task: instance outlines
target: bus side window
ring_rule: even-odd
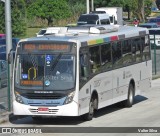
[[[112,68],[112,64],[111,53],[111,44],[110,43],[106,43],[102,45],[101,48],[101,59],[102,63],[101,61],[102,68],[105,72],[106,71]]]
[[[145,61],[150,60],[151,56],[150,58],[150,51],[149,40],[148,36],[145,36],[145,38],[142,38],[143,48],[142,46],[142,50],[143,54],[142,52],[142,57],[143,61]]]
[[[125,40],[123,43],[122,47],[123,57],[123,65],[127,65],[131,63],[132,63],[132,58],[131,45],[131,40]]]
[[[132,41],[132,53],[133,61],[135,64],[136,60],[136,43],[134,39]]]
[[[133,39],[132,49],[133,61],[136,62],[141,62],[142,56],[141,42],[141,39],[139,38],[135,38],[137,39]]]
[[[137,45],[136,43],[136,62],[141,62],[141,53],[142,55],[141,50],[141,40],[142,39],[138,38],[136,40]]]
[[[90,58],[90,63],[91,73],[95,73],[99,71],[100,69],[100,55],[99,46],[93,46],[95,47],[91,47],[89,48]]]
[[[123,63],[122,53],[121,46],[121,42],[113,42],[112,47],[112,53],[113,67],[114,68],[122,67]]]
[[[82,79],[87,79],[89,75],[88,72],[88,59],[87,54],[80,54],[80,61],[81,75]]]

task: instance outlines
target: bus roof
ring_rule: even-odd
[[[74,42],[78,41],[80,42],[84,42],[101,39],[102,41],[102,38],[104,42],[107,41],[108,38],[111,39],[114,37],[118,39],[133,37],[138,36],[144,35],[149,33],[147,28],[136,27],[132,26],[119,26],[107,25],[103,26],[99,25],[100,26],[87,26],[69,27],[60,27],[59,32],[49,35],[45,35],[41,37],[37,37],[29,38],[21,41],[49,41],[47,40],[53,41]],[[57,31],[57,26],[56,29]]]

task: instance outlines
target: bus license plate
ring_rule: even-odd
[[[39,109],[38,107],[38,112],[48,112],[49,110],[49,108],[44,107],[40,107]]]

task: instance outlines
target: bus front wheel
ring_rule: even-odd
[[[89,112],[88,113],[83,115],[83,119],[87,121],[92,120],[94,113],[94,106],[95,108],[94,103],[95,99],[91,98],[89,105]]]

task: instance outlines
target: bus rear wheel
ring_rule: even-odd
[[[134,88],[132,84],[130,84],[129,87],[128,91],[128,95],[127,100],[123,101],[125,102],[124,105],[125,103],[125,107],[132,107],[134,99]]]
[[[87,121],[88,121],[92,120],[94,113],[94,109],[95,105],[93,104],[96,102],[94,102],[96,99],[91,98],[89,105],[89,112],[88,113],[83,115],[83,119]]]

